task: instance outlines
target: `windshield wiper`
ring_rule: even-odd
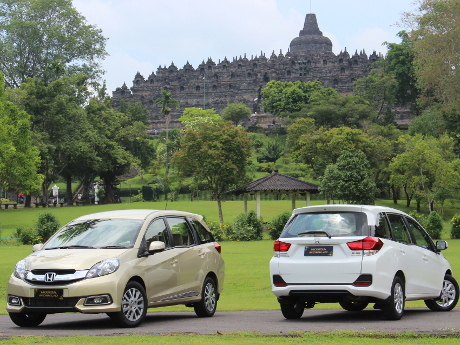
[[[330,239],[331,237],[331,236],[328,232],[320,230],[312,230],[314,231],[310,231],[302,232],[296,235],[324,235]]]
[[[68,246],[63,246],[57,247],[47,248],[44,250],[61,249],[94,249],[96,248],[91,246],[75,245],[72,245]]]
[[[116,245],[111,245],[107,246],[99,247],[99,249],[125,249],[128,247]]]

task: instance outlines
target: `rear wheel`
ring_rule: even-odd
[[[450,275],[446,275],[443,282],[443,285],[440,296],[438,298],[429,300],[425,300],[425,303],[428,308],[434,311],[449,311],[453,309],[456,305],[458,301],[459,295],[459,287],[457,281]]]
[[[338,303],[340,304],[340,305],[344,310],[351,311],[361,311],[367,307],[369,303],[365,302],[349,301],[342,301]]]
[[[284,299],[279,301],[281,309],[281,311],[283,315],[286,319],[297,319],[301,318],[304,312],[305,306],[303,302],[299,300],[291,299]]]
[[[121,327],[136,327],[141,324],[145,317],[147,310],[147,300],[145,291],[142,285],[134,281],[132,281],[127,283],[122,299],[122,307],[121,311],[107,314]]]
[[[382,306],[382,311],[386,319],[391,320],[400,320],[404,312],[405,298],[404,285],[400,277],[395,277],[392,284],[390,297],[388,298]]]
[[[217,305],[217,290],[215,280],[207,276],[203,284],[202,291],[201,295],[202,297],[200,301],[193,304],[194,310],[197,316],[202,317],[212,317],[216,311]]]
[[[10,318],[17,326],[24,327],[35,327],[39,325],[43,322],[46,317],[47,314],[41,314],[43,313],[35,314],[34,314],[12,313],[9,313]]]

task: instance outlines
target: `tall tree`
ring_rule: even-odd
[[[201,124],[205,123],[222,122],[222,117],[217,114],[214,109],[204,109],[193,107],[184,109],[182,116],[179,119],[185,126],[188,129],[197,129]]]
[[[28,78],[38,78],[47,83],[60,77],[65,73],[72,74],[79,72],[83,72],[95,78],[101,75],[99,60],[104,58],[107,54],[105,50],[106,39],[96,27],[86,23],[86,19],[73,7],[71,0],[0,0],[0,68],[5,75],[6,85],[10,87],[18,87]]]
[[[246,173],[246,169],[250,155],[250,151],[251,143],[245,132],[227,123],[212,123],[202,124],[198,129],[188,129],[182,140],[180,151],[176,152],[173,157],[173,162],[182,176],[193,176],[196,182],[205,181],[211,190],[214,198],[217,202],[220,222],[223,223],[222,202],[224,198],[224,192],[239,183],[244,182],[244,178]]]

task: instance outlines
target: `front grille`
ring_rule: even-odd
[[[70,281],[57,281],[51,282],[37,281],[33,280],[25,279],[25,281],[32,285],[37,286],[47,286],[45,287],[52,286],[66,286],[77,282],[83,280],[83,279],[74,280]]]
[[[72,308],[76,305],[80,298],[76,297],[72,297],[70,298],[66,298],[53,300],[49,299],[24,298],[23,297],[23,301],[26,307],[41,308]]]
[[[54,273],[57,275],[72,275],[77,271],[74,269],[35,269],[31,271],[34,275],[44,275],[47,273]]]

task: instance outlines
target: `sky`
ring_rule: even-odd
[[[134,77],[138,71],[146,78],[160,67],[169,67],[172,63],[181,69],[188,61],[194,68],[211,57],[216,64],[226,58],[232,61],[234,57],[251,57],[260,56],[263,52],[268,59],[273,52],[286,54],[292,39],[298,37],[307,13],[315,13],[320,30],[333,42],[333,52],[337,54],[346,49],[350,54],[363,50],[369,55],[374,51],[385,54],[387,49],[381,44],[386,41],[400,43],[397,33],[403,29],[398,23],[401,19],[404,12],[415,12],[414,0],[145,0],[73,0],[73,5],[86,19],[88,24],[96,26],[108,40],[106,48],[109,55],[103,62],[102,66],[106,73],[104,77],[109,95],[124,83],[130,88],[133,84]]]

